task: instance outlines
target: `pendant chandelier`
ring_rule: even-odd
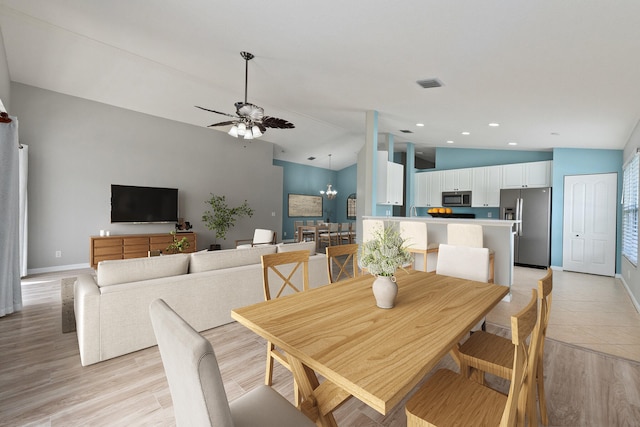
[[[325,190],[320,190],[320,194],[330,200],[334,199],[337,195],[337,191],[333,189],[331,184],[327,184],[327,189]],[[331,170],[331,154],[329,154],[329,170]]]

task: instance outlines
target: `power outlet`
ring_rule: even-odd
[[[283,237],[287,237],[287,233],[285,230],[283,233]]]
[[[492,212],[488,212],[487,215],[488,218],[492,218]]]
[[[61,258],[62,256],[62,252],[59,250],[58,249],[55,253],[55,257],[57,258]]]

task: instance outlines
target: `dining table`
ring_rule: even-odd
[[[400,271],[395,275],[398,291],[393,309],[378,308],[372,290],[373,276],[365,275],[279,298],[232,310],[232,318],[286,352],[294,377],[302,396],[301,410],[320,426],[337,426],[332,412],[350,397],[354,397],[384,415],[390,412],[425,376],[449,352],[453,350],[464,337],[509,291],[509,287],[414,270]]]

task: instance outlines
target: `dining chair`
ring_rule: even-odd
[[[326,247],[327,271],[328,271],[329,283],[333,283],[341,280],[341,278],[347,279],[359,276],[359,270],[357,260],[358,244],[346,244],[344,245]]]
[[[484,247],[482,226],[477,224],[463,224],[454,223],[450,224],[447,224],[447,243],[451,245],[475,247],[480,248]],[[489,283],[494,283],[494,251],[489,250]]]
[[[340,243],[341,244],[345,243],[348,244],[354,243],[351,239],[351,229],[352,223],[346,222],[340,224],[339,233],[340,239],[339,237]]]
[[[512,337],[512,345],[515,354],[508,396],[450,370],[441,369],[431,376],[408,401],[405,407],[408,427],[444,426],[489,426],[512,427],[525,425],[525,413],[531,404],[527,393],[534,378],[539,350],[539,336],[534,332],[538,319],[536,290],[532,290],[532,298],[526,307],[517,314],[511,317]],[[529,425],[537,426],[537,418],[529,418]],[[531,336],[530,346],[525,341]]]
[[[270,387],[265,385],[259,386],[229,404],[212,344],[195,330],[162,299],[155,299],[149,307],[151,321],[169,386],[177,426],[217,426],[226,427],[255,425],[276,427],[285,426],[292,427],[303,426],[312,427],[314,423],[282,396]]]
[[[303,250],[299,251],[285,252],[265,255],[261,256],[262,264],[264,292],[265,301],[277,298],[281,296],[310,289],[309,288],[309,250]],[[267,341],[267,355],[265,379],[265,385],[272,386],[274,361],[276,360],[290,371],[292,371],[286,355],[280,350],[276,348],[272,342]],[[297,383],[294,381],[294,398],[296,406],[300,405],[301,399]]]
[[[276,243],[276,233],[274,230],[262,229],[255,229],[254,234],[252,239],[240,239],[235,241],[236,248],[246,248],[258,246],[271,245]]]
[[[301,227],[305,226],[303,221],[294,221],[294,239],[296,242],[300,242],[304,240],[303,235],[299,233]]]
[[[384,221],[382,220],[365,219],[361,222],[363,223],[362,228],[363,237],[362,241],[365,242],[369,241],[373,239],[377,233],[382,233],[384,229]]]
[[[422,222],[414,221],[400,221],[399,225],[401,238],[405,241],[405,246],[408,251],[414,255],[414,265],[416,254],[422,254],[423,258],[423,262],[422,264],[425,272],[428,271],[427,266],[427,261],[428,253],[438,253],[439,247],[439,243],[428,243],[427,234],[427,224]]]
[[[470,378],[476,379],[479,383],[484,384],[485,373],[489,373],[505,379],[511,378],[514,353],[513,349],[508,339],[485,331],[477,331],[458,349],[461,373]],[[538,363],[536,374],[536,384],[540,417],[544,425],[548,425],[548,419],[544,386],[544,375],[543,366],[544,344],[548,324],[551,305],[553,283],[552,270],[548,269],[547,275],[538,281],[538,303],[540,320],[536,332],[541,336],[539,348]]]
[[[339,223],[329,223],[324,230],[319,232],[319,244],[325,243],[329,246],[333,245],[338,245],[340,242]]]

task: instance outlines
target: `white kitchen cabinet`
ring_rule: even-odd
[[[542,161],[540,162],[534,162],[504,165],[502,166],[502,188],[508,189],[509,188],[546,187],[551,186],[551,177],[552,161]]]
[[[415,181],[414,202],[414,206],[419,207],[424,207],[428,206],[427,203],[427,173],[415,173]]]
[[[377,203],[381,205],[403,205],[404,199],[404,190],[403,186],[404,176],[404,166],[387,160],[387,152],[378,152],[377,167]]]
[[[466,169],[460,169],[448,170],[442,171],[442,191],[471,191],[472,171],[471,167]]]
[[[441,197],[442,190],[441,185],[442,171],[435,171],[426,173],[426,186],[427,190],[426,197],[426,207],[438,207],[442,206],[442,195]]]
[[[473,168],[472,195],[472,207],[500,207],[500,192],[502,180],[502,166],[490,166],[488,167],[483,167]]]

